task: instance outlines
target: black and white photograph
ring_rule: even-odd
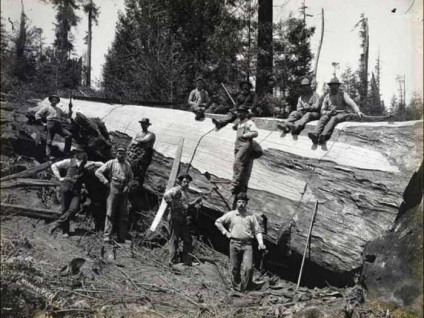
[[[1,0],[0,167],[0,317],[11,318],[132,317],[143,318],[423,318],[423,66],[424,0]]]

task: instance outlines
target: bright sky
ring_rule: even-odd
[[[316,32],[312,40],[312,50],[316,55],[321,31],[321,8],[324,8],[325,22],[324,40],[318,68],[318,76],[319,88],[332,77],[333,68],[330,63],[335,62],[340,63],[339,75],[344,68],[349,65],[356,71],[359,63],[360,45],[358,29],[351,31],[360,18],[360,14],[364,13],[368,19],[370,35],[369,68],[370,73],[374,68],[376,59],[380,51],[381,65],[381,87],[383,98],[388,106],[392,95],[398,90],[395,78],[397,74],[405,75],[406,83],[406,97],[408,101],[414,91],[423,92],[423,0],[354,0],[349,1],[333,0],[305,0],[308,7],[308,13],[314,16],[306,18],[308,25],[316,26]],[[93,28],[93,49],[92,68],[93,80],[94,84],[100,80],[104,56],[113,41],[118,12],[124,8],[124,0],[94,0],[100,7],[99,25]],[[25,11],[32,25],[43,28],[46,43],[53,43],[54,36],[53,25],[55,14],[53,7],[36,0],[23,0]],[[299,16],[298,10],[302,4],[302,0],[274,0],[274,21],[287,17],[290,11]],[[1,0],[1,14],[8,30],[12,29],[8,19],[18,22],[21,8],[19,0]],[[73,31],[77,55],[83,54],[86,50],[83,41],[87,27],[87,19],[80,10],[81,21],[77,29]],[[396,8],[396,13],[390,12]]]

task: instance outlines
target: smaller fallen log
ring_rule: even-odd
[[[59,186],[61,182],[54,180],[34,179],[17,178],[17,179],[4,182],[0,183],[0,188],[4,189],[7,188],[17,187],[22,186],[42,186],[40,187],[47,186]]]
[[[1,211],[1,215],[9,215],[11,214],[24,216],[43,219],[48,220],[54,220],[58,218],[62,213],[54,211],[47,209],[43,209],[23,206],[4,203],[0,203]]]
[[[1,182],[7,181],[12,179],[30,177],[34,175],[39,172],[43,171],[47,169],[52,165],[53,161],[48,161],[32,168],[23,171],[10,175],[4,177],[0,179],[0,183]]]

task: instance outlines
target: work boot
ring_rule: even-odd
[[[222,122],[214,118],[212,118],[212,121],[218,131],[220,129],[224,126]]]
[[[294,125],[291,129],[291,134],[294,135],[299,135],[300,133],[300,127],[296,125]]]
[[[320,135],[318,139],[318,143],[321,144],[325,144],[327,140],[326,136],[324,135]]]
[[[317,145],[318,143],[318,136],[314,133],[310,132],[309,131],[308,136],[312,141],[314,145]]]
[[[197,110],[196,113],[195,120],[197,121],[201,121],[205,119],[205,115],[203,110]]]
[[[286,133],[290,132],[290,126],[286,123],[281,123],[283,124],[278,124],[277,127],[279,129]]]
[[[69,233],[63,233],[62,236],[64,238],[69,238]]]

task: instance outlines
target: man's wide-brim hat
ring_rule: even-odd
[[[191,176],[188,174],[182,174],[184,175],[180,175],[178,178],[178,179],[180,182],[184,179],[189,179],[187,180],[191,181],[193,180]]]
[[[252,82],[251,84],[249,81],[242,81],[239,83],[239,87],[242,88],[242,86],[246,84],[249,85],[250,89],[253,88]]]
[[[204,83],[205,83],[205,82],[204,78],[200,77],[197,77],[196,80],[196,82],[201,81]]]
[[[60,100],[59,96],[55,95],[50,95],[48,98],[48,99],[51,103],[52,99],[57,99],[59,103],[60,101]]]
[[[142,118],[139,122],[140,124],[144,124],[151,125],[149,118]]]
[[[86,152],[84,148],[79,145],[75,146],[72,150],[71,148],[71,154],[74,154]]]
[[[331,85],[341,85],[341,83],[337,77],[334,77],[326,84]]]
[[[237,194],[236,199],[239,200],[243,200],[247,201],[250,199],[246,196],[248,195],[244,192],[241,192]]]
[[[238,112],[247,112],[249,111],[249,107],[248,107],[244,105],[239,107],[235,110]]]
[[[309,79],[305,78],[301,81],[300,85],[303,86],[308,86],[312,84],[310,82]]]
[[[116,151],[119,152],[126,152],[127,151],[126,147],[121,146],[119,147],[118,147]]]

